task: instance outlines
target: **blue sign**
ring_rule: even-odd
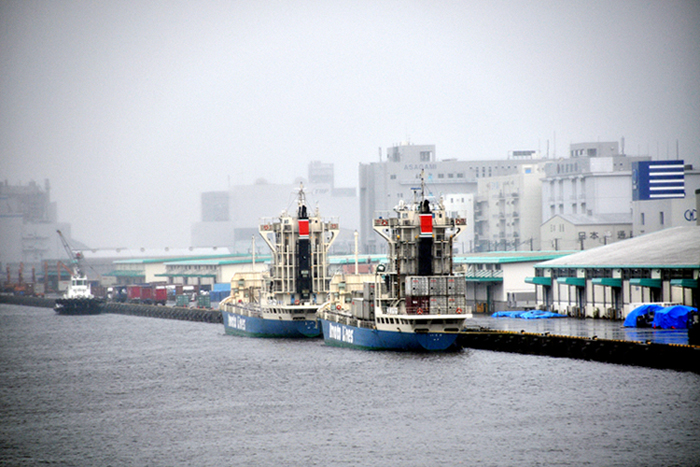
[[[685,198],[684,173],[684,160],[670,160],[668,161],[650,161],[634,162],[632,165],[632,179],[633,201],[644,200],[662,199],[675,198]]]

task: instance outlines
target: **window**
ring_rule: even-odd
[[[664,225],[664,212],[662,212],[664,211],[660,212],[660,225]]]
[[[462,173],[458,173],[457,176],[457,178],[464,178],[464,174]]]
[[[448,176],[449,179],[454,178],[454,174],[453,173],[449,173]]]
[[[421,151],[420,154],[420,161],[424,162],[428,162],[431,161],[431,151]]]
[[[645,214],[643,213],[641,213],[641,217],[640,222],[641,225],[645,225]]]
[[[443,179],[444,178],[444,174],[440,173],[439,172],[438,177],[439,179]]]

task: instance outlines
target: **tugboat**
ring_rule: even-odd
[[[317,337],[321,336],[321,327],[317,319],[316,311],[329,292],[328,259],[326,254],[338,235],[339,229],[337,221],[324,221],[317,210],[309,217],[303,185],[298,191],[297,210],[294,215],[284,212],[277,219],[263,219],[258,229],[260,234],[272,252],[272,264],[267,272],[241,272],[234,274],[231,283],[231,294],[219,304],[226,334],[259,337],[282,337],[286,338]]]
[[[421,173],[420,197],[408,206],[402,201],[395,209],[397,216],[389,218],[380,217],[373,220],[373,229],[388,242],[388,265],[379,264],[373,274],[338,274],[332,279],[329,300],[321,306],[318,312],[323,329],[325,344],[333,346],[382,350],[431,351],[459,350],[456,341],[458,333],[472,316],[465,306],[466,278],[452,273],[452,254],[453,242],[466,225],[465,219],[448,217],[442,200],[432,204],[425,196],[425,184]]]
[[[83,271],[81,265],[83,257],[81,252],[74,252],[63,235],[60,230],[56,230],[66,251],[71,259],[72,267],[71,282],[67,290],[61,298],[56,299],[54,309],[58,314],[67,315],[91,315],[101,313],[104,304],[104,300],[97,298],[91,293],[91,289],[87,277]]]

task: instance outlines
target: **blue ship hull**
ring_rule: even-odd
[[[432,351],[458,350],[460,347],[456,345],[457,333],[417,333],[386,331],[351,326],[321,319],[325,344],[333,346],[372,350]]]
[[[308,338],[319,337],[321,334],[321,328],[317,320],[292,320],[266,319],[259,317],[253,317],[222,310],[222,316],[226,334],[251,337],[295,338]]]

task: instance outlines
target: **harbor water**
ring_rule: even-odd
[[[120,315],[59,316],[49,309],[2,304],[0,312],[0,465],[25,466],[43,465],[78,466],[362,465],[605,466],[700,466],[700,374],[470,349],[455,353],[431,354],[359,351],[325,346],[321,340],[258,339],[224,335],[223,325]]]

